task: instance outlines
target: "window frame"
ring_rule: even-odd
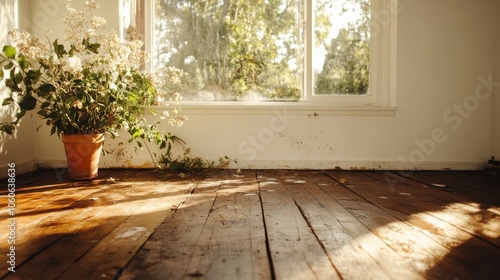
[[[286,107],[288,113],[319,115],[384,115],[388,116],[395,115],[396,105],[396,78],[397,16],[401,10],[398,0],[372,0],[370,60],[370,78],[369,95],[344,95],[340,94],[324,95],[313,95],[314,85],[314,75],[312,70],[313,44],[313,33],[314,27],[312,17],[314,9],[314,1],[306,0],[304,23],[305,27],[304,90],[304,100],[296,101],[188,101],[182,102],[182,107],[185,112],[205,114],[210,113],[245,114],[268,114],[274,108]],[[150,54],[154,45],[153,26],[154,5],[152,0],[122,0],[124,4],[129,3],[134,6],[140,1],[144,2],[144,19],[139,15],[120,16],[122,19],[129,18],[128,22],[144,23],[145,50]],[[151,63],[147,63],[146,69],[151,72]],[[130,11],[135,11],[135,8],[130,8]]]

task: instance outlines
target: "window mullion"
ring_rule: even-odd
[[[313,13],[314,9],[315,1],[311,1],[305,0],[305,29],[305,69],[304,73],[305,77],[304,96],[305,100],[308,101],[312,100],[314,89],[314,83],[313,62],[314,30],[314,15]]]

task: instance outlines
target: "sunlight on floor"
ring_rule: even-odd
[[[493,212],[489,212],[490,207],[484,209],[480,204],[474,203],[454,203],[447,206],[441,211],[431,212],[430,213],[438,217],[446,217],[449,219],[456,219],[447,213],[452,213],[455,215],[460,215],[462,220],[461,224],[465,230],[473,234],[483,235],[493,239],[500,237],[500,218]],[[478,226],[470,226],[472,225],[480,225]]]
[[[404,256],[410,260],[418,270],[425,271],[430,269],[448,255],[450,251],[466,243],[476,236],[484,236],[493,239],[500,237],[500,218],[494,214],[490,215],[482,209],[480,204],[475,203],[453,203],[438,211],[432,211],[412,214],[407,218],[405,222],[398,221],[390,223],[376,229],[376,235],[382,236],[387,240],[392,240],[388,245],[400,255]],[[377,251],[373,243],[372,232],[357,238],[358,242],[376,259],[381,251]],[[461,215],[461,220],[457,219],[455,215]]]

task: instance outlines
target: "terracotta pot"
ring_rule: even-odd
[[[98,175],[98,167],[103,144],[105,138],[105,134],[77,134],[69,135],[61,134],[61,138],[65,148],[66,155],[69,174],[69,179],[80,180],[90,180],[96,178]]]

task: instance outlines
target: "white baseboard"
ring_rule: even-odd
[[[341,160],[337,161],[315,160],[253,160],[249,161],[241,160],[236,164],[232,164],[229,168],[254,169],[295,169],[326,170],[338,169],[347,170],[481,170],[485,168],[487,162],[479,161],[425,161],[412,164],[412,163],[397,161],[365,161]],[[154,168],[150,160],[146,159],[144,161],[136,160],[136,163],[126,162],[118,162],[114,159],[110,158],[101,159],[99,168],[134,168],[132,169]],[[43,160],[37,162],[38,167],[43,169],[56,168],[65,168],[67,163],[63,160]]]
[[[140,159],[133,163],[129,161],[123,162],[119,162],[112,158],[101,158],[99,165],[99,168],[105,169],[108,168],[120,168],[143,169],[147,169],[154,168],[154,165],[152,164],[150,159],[146,159],[142,161]],[[38,160],[37,163],[40,169],[62,168],[67,168],[66,160],[55,159],[53,160]]]
[[[487,163],[480,161],[432,161],[420,162],[414,165],[403,164],[399,161],[335,161],[313,160],[308,161],[296,160],[254,160],[252,161],[238,161],[238,164],[231,165],[230,168],[253,169],[293,169],[316,170],[330,170],[334,169],[351,170],[483,170]],[[58,160],[45,160],[37,161],[33,160],[21,162],[15,162],[16,166],[16,175],[27,173],[38,169],[67,168],[66,161],[57,159]],[[109,168],[126,168],[137,169],[154,168],[152,164],[147,159],[143,164],[121,163],[113,159],[109,158],[107,159],[101,159],[100,168],[104,169]],[[0,179],[7,178],[8,164],[0,165]]]
[[[338,169],[347,170],[481,170],[485,168],[487,162],[481,161],[428,161],[415,163],[411,163],[398,161],[362,161],[342,160],[336,161],[314,160],[305,161],[295,160],[286,160],[282,161],[266,160],[254,160],[252,161],[238,161],[238,167],[244,169],[303,169],[326,170]]]

